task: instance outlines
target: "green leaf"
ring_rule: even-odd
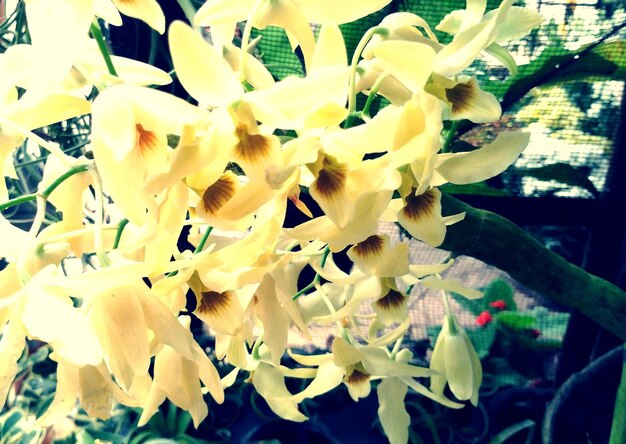
[[[178,413],[179,413],[178,409],[174,404],[170,402],[167,406],[166,422],[168,431],[173,435],[176,434],[178,418]]]
[[[554,312],[549,310],[544,307],[535,307],[529,312],[537,321],[536,327],[541,333],[540,340],[549,340],[561,342],[565,334],[570,317],[570,313]]]
[[[154,430],[147,430],[145,431],[140,432],[132,438],[129,442],[129,444],[140,444],[145,442],[151,438],[158,435],[156,433]]]
[[[497,330],[496,323],[492,322],[482,327],[466,331],[480,359],[483,359],[488,356],[496,338],[496,332]]]
[[[490,440],[489,444],[503,444],[507,442],[511,437],[524,430],[528,430],[528,436],[527,434],[526,444],[530,444],[533,440],[534,434],[535,434],[536,424],[533,420],[524,420],[508,427],[500,432]]]
[[[80,430],[76,435],[76,443],[79,444],[95,444],[95,442],[94,437],[93,437],[85,430]]]
[[[558,82],[592,80],[622,80],[626,72],[626,41],[619,40],[610,42],[595,43],[574,51],[558,50],[544,51],[539,57],[529,64],[520,67],[518,75],[514,78],[510,78],[503,84],[494,84],[484,87],[502,97],[502,109],[506,110],[516,103],[533,88],[547,86]]]
[[[4,419],[0,432],[0,436],[5,436],[10,433],[14,433],[16,429],[17,431],[18,424],[22,419],[24,415],[20,410],[15,410],[8,413]]]
[[[531,177],[541,180],[548,181],[553,180],[566,185],[580,187],[586,190],[596,198],[600,197],[597,189],[589,179],[589,175],[590,171],[588,167],[575,167],[566,163],[560,162],[533,168],[510,168],[509,172],[520,176]]]
[[[184,411],[178,416],[178,420],[176,426],[176,434],[182,434],[187,430],[189,426],[192,421],[192,417],[191,416],[188,412]]]
[[[506,305],[506,309],[509,311],[517,311],[517,306],[514,300],[514,289],[506,282],[497,278],[489,284],[483,291],[485,296],[484,297],[486,304],[500,300],[504,301]]]
[[[500,324],[515,330],[531,329],[536,327],[536,319],[532,316],[510,311],[503,311],[495,314],[494,313],[494,317]]]

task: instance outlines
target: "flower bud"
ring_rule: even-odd
[[[442,328],[435,345],[431,360],[430,369],[438,372],[431,377],[431,390],[436,394],[442,396],[446,383],[456,398],[463,401],[468,399],[473,405],[477,406],[479,389],[482,379],[482,368],[477,354],[466,333],[460,326],[453,315],[446,315]]]

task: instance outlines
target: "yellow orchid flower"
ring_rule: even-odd
[[[92,149],[104,184],[113,199],[130,221],[142,226],[146,219],[146,208],[155,205],[154,194],[162,190],[154,190],[149,193],[144,189],[144,183],[151,178],[169,171],[171,151],[167,143],[167,134],[181,134],[185,126],[203,126],[208,120],[208,115],[202,110],[166,93],[156,90],[128,85],[118,85],[105,89],[93,103],[93,126]],[[125,171],[119,170],[122,165]]]
[[[91,104],[84,99],[65,94],[52,94],[41,97],[32,96],[28,97],[24,96],[18,99],[17,90],[13,81],[3,76],[0,80],[0,165],[5,176],[17,178],[13,165],[9,158],[13,150],[31,135],[32,130],[81,115],[90,113]],[[5,181],[3,179],[0,183],[0,203],[8,198]],[[4,55],[0,55],[0,67],[5,60]]]
[[[192,349],[193,359],[182,356],[178,353],[171,346],[165,345],[156,355],[154,363],[154,378],[142,404],[143,411],[138,423],[139,427],[146,424],[152,415],[158,411],[158,407],[167,398],[180,408],[189,412],[193,420],[194,426],[198,427],[208,413],[207,405],[203,398],[203,394],[200,382],[204,384],[208,391],[218,403],[222,403],[224,399],[224,394],[216,368],[206,354],[195,342]],[[187,330],[189,329],[190,317],[182,316],[178,320]]]
[[[67,417],[74,408],[77,399],[88,415],[100,419],[105,420],[111,417],[115,398],[122,399],[128,398],[113,381],[104,364],[80,366],[64,359],[53,352],[49,357],[57,362],[57,382],[55,394],[52,402],[42,416],[37,419],[37,424],[41,426],[50,426]]]
[[[493,94],[483,91],[478,84],[476,77],[460,76],[454,81],[436,74],[432,75],[433,82],[425,86],[426,92],[434,95],[448,105],[447,110],[447,118],[451,120],[467,119],[477,123],[493,122],[499,120],[502,111],[499,102]]]
[[[363,241],[352,246],[347,253],[349,258],[353,261],[355,265],[365,273],[381,277],[403,276],[409,272],[409,247],[407,243],[402,242],[392,247],[390,239],[388,235],[383,235],[373,234]]]
[[[517,67],[512,57],[501,45],[511,40],[523,37],[543,21],[543,17],[539,14],[526,8],[512,7],[513,0],[504,0],[497,9],[484,14],[486,6],[486,0],[468,0],[466,10],[454,11],[443,19],[436,29],[453,34],[454,38],[452,42],[439,51],[435,59],[434,71],[443,76],[450,76],[458,73],[470,65],[479,54],[483,50],[500,60],[515,75]]]

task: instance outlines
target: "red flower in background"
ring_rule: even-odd
[[[488,324],[493,321],[493,317],[489,311],[483,311],[483,312],[479,314],[476,318],[476,323],[482,327],[486,326]]]
[[[507,307],[507,305],[505,301],[503,300],[497,300],[492,302],[491,303],[490,301],[489,306],[494,308],[498,310],[505,310]]]

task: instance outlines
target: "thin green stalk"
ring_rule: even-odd
[[[622,444],[626,442],[626,342],[623,347],[622,371],[620,381],[616,396],[615,406],[612,426],[609,444]]]
[[[194,251],[194,254],[200,253],[204,248],[204,247],[213,228],[213,227],[209,226],[203,235],[199,243],[196,247]],[[177,275],[179,271],[175,270],[170,272],[165,276],[168,277],[172,277]]]
[[[313,281],[308,284],[303,288],[297,292],[292,296],[292,300],[295,300],[309,291],[316,287],[321,281],[321,276],[317,272],[313,279]],[[330,250],[327,245],[322,254],[320,265],[322,269],[325,266]]]
[[[453,121],[451,126],[446,135],[441,151],[443,153],[449,152],[450,148],[450,147],[456,136],[459,124],[459,121]]]
[[[28,166],[46,161],[50,155],[50,154],[46,155],[42,155],[36,159],[24,162],[19,164],[14,167],[16,168],[23,168]],[[70,147],[62,149],[62,153],[63,152],[67,154],[73,151],[81,148],[91,142],[89,141],[84,141]]]
[[[389,31],[384,27],[377,26],[369,29],[363,36],[359,42],[353,54],[350,67],[350,71],[348,105],[348,118],[346,122],[350,119],[350,116],[356,111],[356,78],[358,62],[364,49],[374,35],[388,36]]]
[[[71,176],[85,172],[89,170],[90,166],[85,164],[81,164],[83,165],[78,165],[69,169],[69,170],[59,177],[41,193],[46,198],[60,185]]]
[[[370,109],[373,102],[377,95],[379,90],[382,83],[389,74],[389,73],[385,71],[379,75],[375,82],[370,89],[369,95],[363,108],[361,114],[364,116],[370,117]]]
[[[0,204],[0,211],[4,211],[4,210],[16,205],[18,205],[22,203],[29,202],[36,200],[36,194],[30,194],[28,195],[22,196],[12,199],[11,199],[4,203]]]
[[[99,22],[95,18],[90,27],[90,31],[92,35],[96,41],[99,49],[103,57],[108,70],[111,75],[118,77],[118,74],[113,64],[110,53],[107,46],[102,33]]]
[[[159,46],[159,35],[155,30],[151,29],[151,35],[150,50],[148,58],[148,64],[154,66]]]
[[[246,22],[242,36],[241,43],[241,48],[239,64],[239,72],[240,80],[243,84],[246,80],[246,75],[247,55],[249,47],[249,43],[254,20],[263,5],[265,0],[257,0],[252,8],[250,13],[247,18]]]
[[[70,177],[88,170],[90,166],[82,164],[84,165],[79,165],[72,168],[58,178],[41,193],[35,193],[22,196],[12,199],[0,204],[0,211],[4,211],[6,209],[19,204],[36,200],[39,195],[47,199],[52,192],[62,183]]]
[[[194,255],[202,251],[207,241],[209,236],[212,231],[213,227],[209,226],[203,235],[199,243],[196,247],[194,251]]]
[[[198,29],[197,28],[194,23],[194,18],[197,11],[196,10],[194,6],[190,0],[177,0],[177,1],[185,16],[189,22],[194,28],[194,29]]]
[[[126,226],[129,222],[129,220],[125,218],[119,222],[115,238],[113,244],[112,249],[117,249],[119,245],[119,243],[121,239],[122,234]]]

